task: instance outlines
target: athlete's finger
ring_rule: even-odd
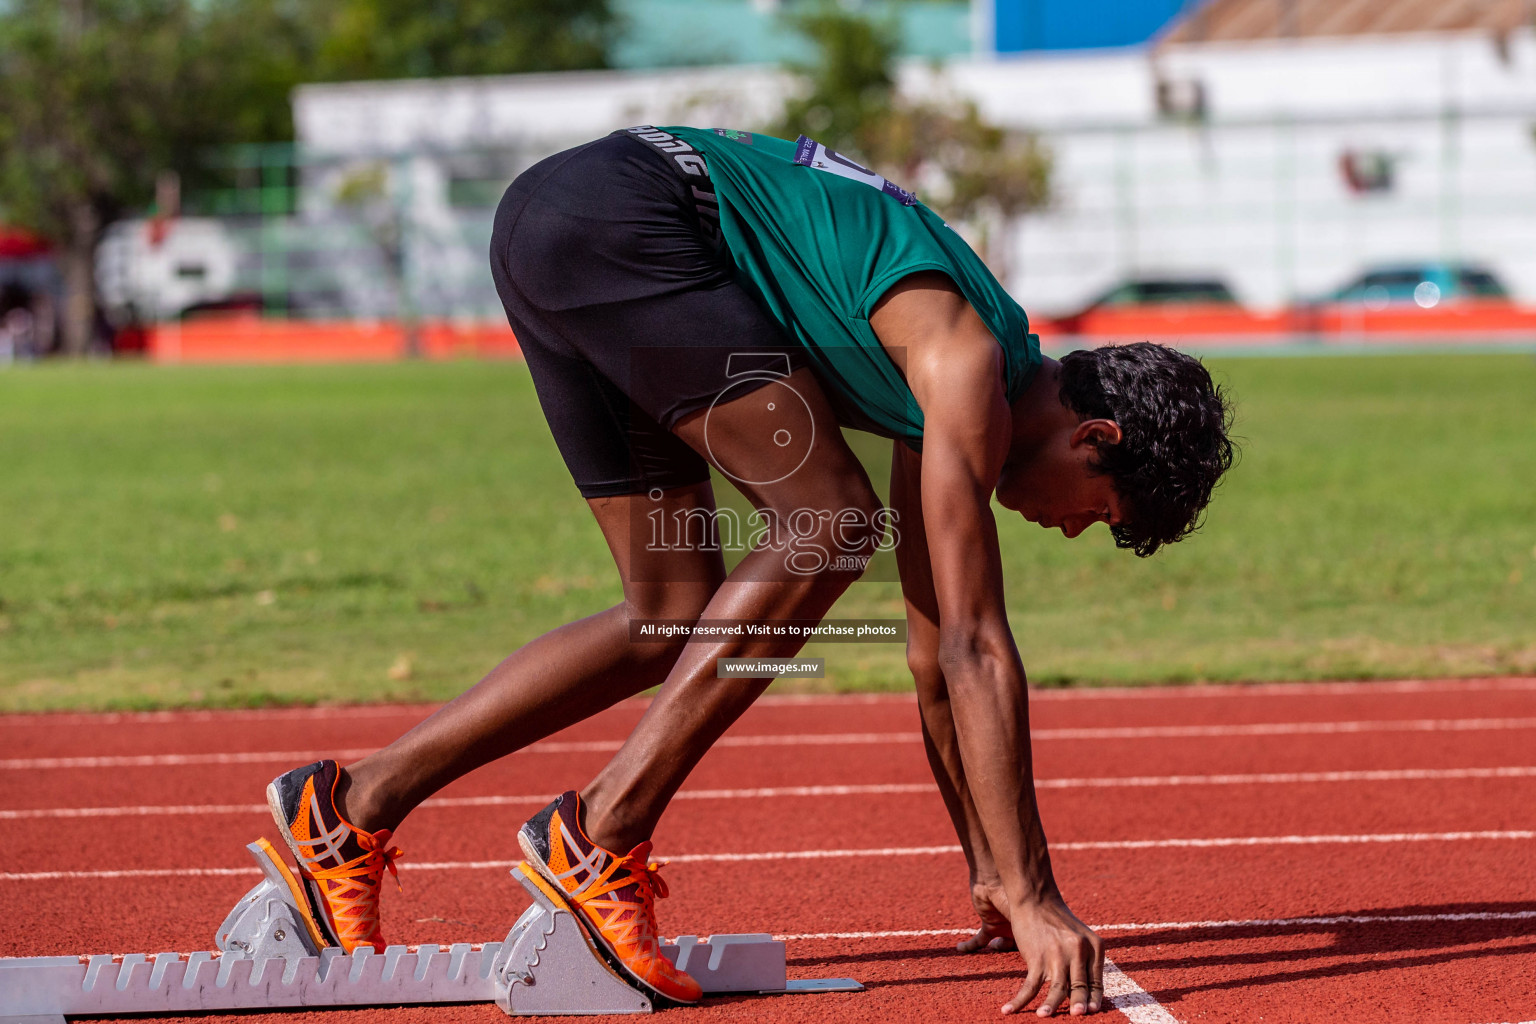
[[[988,945],[991,950],[999,952],[1008,952],[1016,949],[1016,943],[1011,937],[1004,935],[999,935],[991,939]]]
[[[983,926],[972,936],[957,942],[956,947],[960,953],[970,953],[975,952],[987,946],[997,939],[988,928]]]
[[[1066,1002],[1069,994],[1068,979],[1068,971],[1059,963],[1052,972],[1052,981],[1049,991],[1037,1011],[1037,1015],[1044,1017],[1052,1016],[1062,1004]]]
[[[1088,1012],[1090,989],[1090,975],[1092,951],[1088,943],[1083,940],[1070,961],[1070,1014],[1075,1015],[1082,1015]]]
[[[1021,1011],[1034,997],[1039,990],[1044,981],[1044,974],[1037,968],[1031,967],[1024,982],[1015,996],[1002,1006],[1001,1012],[1006,1015],[1013,1014]]]
[[[1105,1007],[1103,974],[1105,956],[1102,942],[1096,941],[1094,945],[1094,955],[1090,977],[1090,987],[1089,1012],[1094,1014]]]

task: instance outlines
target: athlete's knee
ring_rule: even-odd
[[[694,621],[698,619],[719,585],[719,580],[669,580],[663,579],[627,586],[625,592],[624,609],[626,617],[631,623],[650,620],[679,620]]]
[[[824,489],[814,495],[805,495],[801,504],[777,504],[761,510],[763,536],[758,546],[782,552],[785,570],[795,577],[842,577],[850,581],[860,575],[883,536],[881,506],[873,491],[866,486],[849,485]]]
[[[883,509],[878,497],[867,481],[843,476],[798,496],[798,501],[776,503],[770,512],[783,520],[790,533],[803,538],[829,541],[839,550],[851,554],[873,550],[883,533]]]
[[[847,494],[832,510],[827,519],[827,533],[834,548],[841,554],[866,558],[874,553],[884,537],[886,511],[872,489],[865,487],[860,491]]]
[[[626,626],[630,669],[658,683],[662,680],[681,654],[688,640],[689,626],[698,621],[714,589],[691,584],[652,583],[627,587],[625,600],[620,607]]]

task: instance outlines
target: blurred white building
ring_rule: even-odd
[[[1009,283],[1028,309],[1063,311],[1127,274],[1166,271],[1223,275],[1243,300],[1262,309],[1324,291],[1369,263],[1410,259],[1468,260],[1489,265],[1522,297],[1536,299],[1536,120],[1536,34],[1529,29],[1185,42],[1183,26],[1154,47],[965,58],[938,70],[925,60],[903,65],[902,87],[912,93],[946,92],[972,97],[995,123],[1039,132],[1055,156],[1054,202],[1015,225]],[[486,211],[516,172],[545,154],[635,123],[749,126],[770,119],[792,83],[771,66],[581,73],[311,86],[298,90],[293,102],[298,135],[307,157],[331,163],[386,158],[407,166],[419,245],[436,250],[429,263],[444,273],[474,275],[483,259],[483,241]]]

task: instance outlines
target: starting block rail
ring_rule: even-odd
[[[364,948],[348,955],[336,947],[317,948],[292,875],[265,840],[248,845],[265,877],[243,897],[216,933],[217,952],[0,958],[0,1024],[57,1024],[65,1016],[180,1013],[191,1011],[494,1002],[510,1015],[651,1013],[653,1001],[619,975],[593,951],[574,916],[548,896],[520,864],[512,873],[534,900],[502,941],[476,945]],[[788,981],[784,944],[763,933],[681,937],[663,945],[662,952],[698,981],[706,994],[771,994],[863,990],[859,982],[843,978]]]

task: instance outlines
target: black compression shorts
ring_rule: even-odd
[[[498,207],[491,246],[491,265],[498,292],[527,363],[546,419],[579,491],[587,498],[641,493],[693,484],[709,479],[706,461],[670,431],[680,419],[710,405],[728,388],[732,400],[805,364],[804,355],[747,292],[733,281],[731,264],[705,206],[701,216],[697,183],[687,181],[666,156],[634,138],[619,133],[542,160],[513,181]]]

